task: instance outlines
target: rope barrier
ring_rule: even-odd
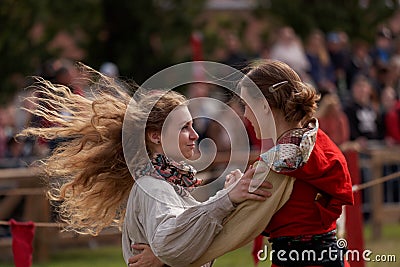
[[[15,189],[10,189],[6,190],[4,189],[0,190],[0,196],[19,195],[41,195],[45,194],[45,190],[42,188],[17,188]],[[368,182],[362,183],[364,184],[353,185],[353,192],[356,192],[370,187],[390,180],[395,179],[400,177],[400,170],[399,172],[393,173],[389,175],[378,178]]]
[[[395,179],[400,177],[400,171],[399,171],[386,176],[381,177],[377,179],[371,180],[373,181],[366,182],[362,184],[357,185],[353,185],[353,192],[356,192],[367,188],[378,184],[383,183],[390,180]]]
[[[399,172],[393,173],[389,175],[378,178],[368,182],[362,183],[364,184],[353,185],[352,192],[356,192],[390,180],[392,180],[400,177],[400,170]],[[19,189],[0,190],[0,195],[37,195],[45,193],[43,188],[17,188]],[[63,223],[40,222],[34,222],[36,227],[54,227],[61,228],[67,226],[67,224]],[[0,220],[0,225],[10,225],[9,221],[4,221]]]
[[[35,227],[52,227],[61,228],[66,226],[68,225],[64,223],[60,223],[44,222],[34,222]],[[11,224],[7,221],[4,221],[0,220],[0,225],[4,225],[8,226]]]

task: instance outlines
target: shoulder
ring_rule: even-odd
[[[320,164],[333,167],[338,165],[347,166],[346,160],[342,152],[336,144],[320,129],[318,131],[317,139],[315,147],[314,159]]]
[[[135,183],[136,191],[132,194],[135,194],[137,199],[142,203],[146,203],[154,208],[156,206],[177,206],[181,207],[185,201],[182,197],[177,194],[173,186],[166,181],[162,179],[157,178],[150,176],[142,176],[136,180],[136,185]]]
[[[345,173],[345,176],[347,176],[347,164],[343,154],[337,146],[323,131],[319,129],[314,147],[306,164],[299,168],[289,173],[288,174],[294,177],[309,180],[314,180],[317,178],[339,175],[339,173]]]
[[[136,184],[139,185],[151,185],[162,182],[166,182],[162,180],[154,177],[153,176],[149,176],[145,175],[147,176],[142,176],[136,179],[135,180]]]
[[[322,129],[318,129],[317,133],[316,144],[314,145],[319,146],[321,146],[326,147],[326,148],[335,150],[338,149],[338,148],[330,138]]]
[[[150,176],[143,176],[135,180],[136,194],[140,195],[155,196],[161,197],[164,196],[169,195],[167,196],[173,197],[178,196],[175,191],[173,187],[166,181],[161,179]]]
[[[339,148],[332,140],[323,130],[319,129],[317,134],[316,143],[315,145],[320,155],[325,155],[331,157],[339,157],[343,154]]]

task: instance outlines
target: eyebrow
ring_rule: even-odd
[[[240,105],[241,105],[245,106],[246,104],[246,103],[242,97],[234,97],[230,98],[227,102],[228,105],[232,104],[237,103]]]
[[[185,121],[187,120],[178,122],[179,127],[180,126],[184,126],[193,122],[193,120]]]
[[[239,105],[246,106],[246,101],[245,103],[244,99],[240,98],[238,101]]]

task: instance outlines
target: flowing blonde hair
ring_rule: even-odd
[[[66,230],[73,230],[79,233],[97,235],[104,227],[115,226],[121,227],[125,213],[127,199],[134,182],[133,177],[129,170],[124,155],[122,139],[122,132],[126,112],[129,107],[129,114],[126,118],[134,125],[145,118],[145,125],[142,129],[160,130],[165,119],[173,108],[187,101],[181,94],[171,91],[167,92],[159,91],[140,95],[140,99],[131,100],[133,90],[127,90],[128,86],[121,82],[103,75],[87,66],[81,65],[82,73],[90,83],[91,92],[90,97],[86,97],[72,93],[68,87],[54,84],[40,78],[36,78],[36,82],[32,86],[36,91],[35,96],[27,99],[33,103],[37,103],[36,108],[27,111],[50,122],[43,127],[30,127],[21,131],[20,136],[34,136],[50,140],[63,140],[56,148],[49,157],[41,161],[40,165],[44,170],[46,183],[49,187],[47,194],[50,200],[56,206],[61,220],[67,223]],[[137,153],[129,161],[134,164],[139,162],[143,157],[142,153]],[[143,134],[134,139],[144,138]]]

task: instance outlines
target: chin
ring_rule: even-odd
[[[185,159],[189,159],[193,157],[194,156],[194,152],[192,151],[188,152],[187,152],[183,154],[183,155]]]
[[[188,154],[184,155],[185,159],[191,159],[193,157],[194,153],[190,153],[192,154]]]

